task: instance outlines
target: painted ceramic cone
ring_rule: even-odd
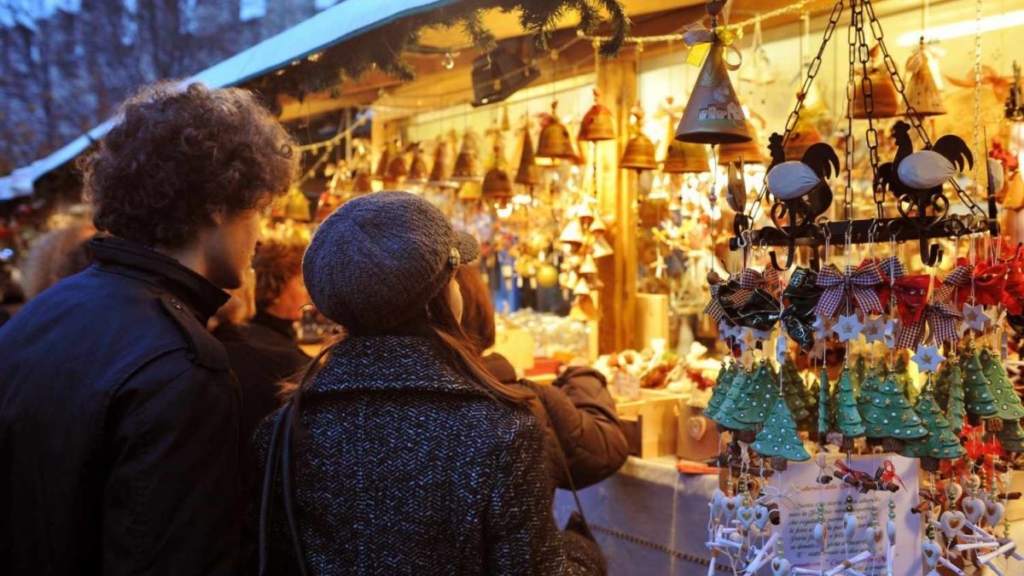
[[[434,157],[434,162],[428,180],[428,185],[441,188],[453,187],[449,172],[451,152],[451,148],[447,140],[441,139],[438,144]]]
[[[715,36],[702,68],[675,133],[675,139],[685,142],[708,144],[721,144],[745,142],[751,140],[743,112],[728,74],[721,41]]]
[[[610,256],[615,252],[606,238],[602,235],[595,240],[593,250],[593,258],[598,259]]]
[[[906,87],[905,94],[908,104],[913,107],[918,116],[931,116],[947,114],[947,112],[942,102],[942,98],[931,70],[929,58],[926,51],[922,49],[908,60],[908,70],[912,67],[916,69],[910,76]]]
[[[476,147],[471,134],[467,132],[464,137],[460,151],[456,159],[451,179],[457,182],[466,182],[480,179],[480,164],[477,155]]]
[[[538,168],[536,164],[532,141],[528,130],[524,129],[522,148],[519,164],[516,175],[514,179],[514,183],[530,186],[538,185],[540,181]]]
[[[662,171],[669,174],[700,173],[710,172],[710,167],[705,145],[703,145],[673,140],[669,143],[666,156],[663,162]]]
[[[560,235],[559,240],[561,243],[573,245],[580,245],[585,241],[584,232],[581,224],[578,219],[572,219],[567,225]]]
[[[899,115],[898,96],[896,88],[890,75],[885,69],[877,68],[869,72],[868,76],[871,80],[873,109],[871,115],[872,119],[891,118]],[[851,116],[856,119],[864,119],[868,117],[864,98],[862,76],[858,75],[854,80],[855,86],[855,94],[853,99]]]

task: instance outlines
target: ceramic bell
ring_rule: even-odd
[[[633,134],[626,144],[619,166],[621,169],[650,170],[657,168],[657,161],[655,157],[655,147],[651,139],[643,133],[642,128],[644,113],[638,102],[631,111],[635,119],[632,130]]]
[[[393,144],[388,144],[383,151],[378,161],[377,167],[374,173],[374,179],[379,180],[385,180],[393,152]]]
[[[504,163],[501,152],[500,147],[496,145],[495,150],[495,165],[486,172],[482,185],[482,196],[485,199],[503,204],[513,195],[512,184],[508,174],[503,167]]]
[[[869,71],[868,77],[871,79],[873,108],[871,116],[873,120],[896,117],[900,114],[899,97],[895,86],[891,77],[886,69],[877,67]],[[868,118],[865,106],[862,84],[862,75],[858,74],[854,80],[855,86],[855,93],[852,105],[851,116],[856,119],[864,119]]]
[[[409,172],[409,168],[406,164],[405,159],[403,154],[399,153],[392,156],[389,160],[387,168],[385,173],[384,180],[386,186],[394,186],[404,181]]]
[[[522,151],[520,157],[519,165],[514,179],[514,183],[530,186],[538,185],[540,181],[538,168],[535,161],[534,151],[528,128],[524,127],[523,134]]]
[[[552,112],[541,132],[536,153],[537,158],[577,160],[577,155],[572,145],[572,141],[568,131],[558,118],[556,113],[557,101],[552,103]]]
[[[477,180],[467,180],[460,185],[457,197],[460,201],[471,201],[480,200],[482,197],[482,184]]]
[[[372,192],[372,179],[370,174],[365,170],[358,170],[353,181],[352,190],[353,194],[363,194]]]
[[[451,179],[457,182],[465,182],[480,179],[480,168],[476,142],[473,134],[467,131],[464,137],[460,151],[456,159],[454,168]]]
[[[785,154],[787,160],[800,160],[808,148],[812,145],[822,141],[822,136],[820,132],[805,115],[801,115],[790,133],[789,138],[784,148]]]
[[[724,144],[718,148],[718,165],[723,166],[732,163],[738,163],[741,159],[746,164],[764,164],[764,156],[761,149],[761,145],[758,140],[756,128],[750,120],[747,120],[747,132],[753,136],[752,140],[740,143]]]
[[[284,212],[284,217],[299,222],[307,222],[311,220],[310,201],[301,191],[296,188],[292,188],[287,195]]]
[[[454,187],[454,183],[450,180],[449,168],[451,164],[451,146],[446,139],[439,139],[438,145],[434,157],[434,162],[427,182],[429,186],[437,187],[441,188]]]
[[[603,235],[598,237],[594,243],[593,252],[593,258],[598,259],[612,255],[614,251],[606,238]]]
[[[699,173],[709,172],[710,170],[706,147],[702,145],[672,140],[669,144],[666,156],[663,162],[662,171],[668,174]]]
[[[582,142],[587,141],[602,141],[615,139],[614,123],[611,112],[608,108],[601,104],[599,98],[600,94],[596,87],[593,91],[594,97],[594,103],[583,117],[578,135],[578,140]]]
[[[583,228],[579,220],[577,219],[573,219],[568,223],[566,227],[559,236],[559,242],[566,244],[578,246],[584,244],[585,238]]]
[[[423,152],[421,147],[417,145],[414,150],[413,157],[408,172],[406,181],[410,183],[421,184],[426,183],[430,175],[424,156]]]
[[[905,93],[908,104],[913,107],[920,117],[946,114],[941,95],[932,72],[932,63],[922,42],[917,51],[907,60],[906,69],[910,76],[906,86]]]
[[[728,74],[728,70],[723,53],[724,46],[716,34],[711,33],[711,46],[686,106],[683,116],[676,129],[675,139],[685,142],[705,144],[715,144],[736,143],[750,141],[752,137],[748,130],[743,111]]]

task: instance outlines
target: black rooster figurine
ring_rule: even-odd
[[[789,218],[788,226],[798,226],[812,222],[830,208],[833,198],[833,193],[826,180],[839,172],[839,159],[832,147],[825,143],[815,143],[807,149],[800,161],[786,161],[783,145],[783,137],[776,133],[771,136],[769,146],[772,162],[767,175],[768,189],[777,200],[772,208],[772,219],[780,229],[783,225],[782,221],[788,212]]]

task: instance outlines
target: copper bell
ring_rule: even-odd
[[[536,154],[536,158],[543,158],[555,160],[561,159],[576,160],[577,156],[567,129],[558,118],[556,113],[557,101],[552,103],[552,110],[549,120],[542,130],[540,135]]]
[[[911,74],[907,83],[905,93],[907,103],[914,108],[919,117],[941,115],[947,113],[942,102],[942,98],[931,70],[930,62],[923,42],[918,50],[908,59],[906,70]]]
[[[523,137],[522,150],[516,175],[514,179],[515,183],[533,187],[541,182],[540,181],[538,168],[536,164],[532,141],[530,135],[528,126],[523,128]]]
[[[619,165],[620,169],[649,170],[657,169],[657,161],[655,157],[655,147],[651,139],[642,132],[643,111],[638,104],[630,111],[635,119],[632,129],[634,133],[626,145]]]
[[[284,211],[284,217],[299,222],[307,222],[311,220],[311,204],[308,198],[297,188],[293,188],[287,193]]]
[[[711,33],[711,46],[702,68],[675,133],[675,139],[685,142],[704,144],[719,144],[749,142],[753,136],[748,130],[743,111],[728,74],[728,68],[723,56],[723,44],[716,34]]]
[[[387,172],[390,162],[392,153],[391,146],[389,143],[383,150],[378,162],[377,167],[374,173],[374,179],[379,180],[386,180]]]
[[[385,186],[393,186],[402,182],[409,173],[409,169],[405,161],[404,154],[399,153],[392,155],[388,163],[386,172],[384,178]]]
[[[871,81],[871,85],[873,108],[871,115],[871,119],[890,118],[899,116],[898,94],[892,78],[885,69],[876,67],[869,72],[868,77]],[[852,110],[850,115],[855,119],[868,119],[863,90],[862,75],[858,74],[854,80],[855,88],[855,94],[852,103]]]
[[[440,188],[454,188],[455,184],[450,180],[449,170],[451,154],[451,147],[447,139],[441,138],[438,143],[434,158],[434,162],[428,180],[428,185]]]
[[[761,145],[758,140],[756,128],[749,119],[746,122],[746,129],[747,133],[751,134],[753,139],[745,142],[725,144],[721,145],[718,150],[718,165],[723,166],[733,163],[738,163],[742,160],[744,164],[764,164],[765,159],[763,154]]]
[[[422,184],[426,182],[430,174],[424,156],[422,149],[419,145],[415,145],[412,161],[408,173],[407,182],[411,183]]]
[[[364,170],[358,170],[353,181],[353,186],[352,191],[356,194],[363,194],[372,192],[372,178],[368,171]]]
[[[791,160],[799,160],[810,146],[823,140],[820,132],[806,116],[806,114],[800,116],[790,133],[784,149],[786,159]]]
[[[467,131],[463,138],[462,146],[455,162],[453,173],[451,179],[457,182],[463,182],[475,180],[479,180],[480,176],[480,168],[475,139],[471,133]]]
[[[495,155],[494,166],[487,171],[484,178],[482,186],[482,195],[484,199],[497,202],[503,205],[512,196],[513,192],[510,177],[503,167],[504,161],[501,155],[500,147],[495,146]]]
[[[577,139],[581,142],[615,140],[614,123],[611,112],[607,107],[600,103],[599,98],[600,94],[598,88],[593,90],[594,98],[594,103],[583,117],[581,123]]]

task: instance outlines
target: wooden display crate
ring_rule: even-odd
[[[719,452],[719,435],[716,430],[716,424],[702,414],[702,410],[688,405],[688,401],[680,400],[678,406],[677,456],[686,460],[701,461],[717,456]]]
[[[678,420],[678,412],[681,402],[686,400],[686,395],[654,390],[642,390],[640,399],[617,403],[617,410],[630,446],[631,455],[643,458],[651,458],[676,454],[679,429]]]

